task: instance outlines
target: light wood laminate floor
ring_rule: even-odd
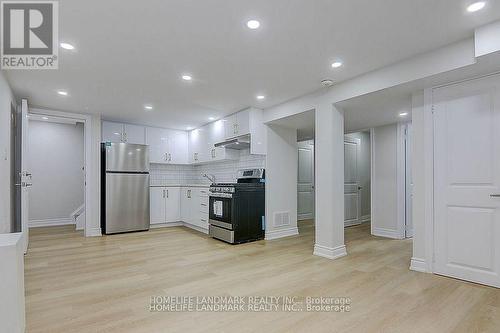
[[[25,272],[27,332],[310,332],[500,332],[500,290],[435,275],[413,272],[408,269],[411,252],[411,240],[391,240],[370,236],[369,225],[347,228],[346,235],[348,256],[332,261],[312,255],[314,230],[312,222],[306,221],[299,224],[300,236],[272,241],[262,241],[235,246],[228,245],[183,227],[162,228],[143,233],[135,233],[93,238],[85,238],[71,227],[36,228],[30,230],[30,248],[25,261]],[[352,298],[352,311],[342,313],[328,312],[149,312],[150,299],[152,295],[165,296],[339,296]]]

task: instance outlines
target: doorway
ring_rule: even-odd
[[[32,185],[29,193],[28,208],[29,219],[28,224],[29,228],[65,226],[72,226],[79,230],[83,231],[85,222],[84,207],[85,182],[84,151],[84,124],[82,120],[35,114],[29,114],[27,158],[32,180]]]
[[[16,150],[21,152],[20,164],[19,181],[21,189],[20,198],[15,199],[20,208],[20,216],[22,235],[22,240],[25,254],[28,250],[29,244],[29,199],[32,186],[32,173],[30,164],[28,140],[29,138],[29,117],[33,116],[38,117],[43,117],[83,124],[84,145],[84,161],[83,166],[84,170],[84,205],[80,217],[85,236],[101,236],[100,228],[95,228],[89,219],[96,208],[95,199],[98,194],[94,194],[96,190],[95,184],[98,179],[91,176],[99,173],[96,173],[98,162],[95,156],[96,149],[92,149],[95,136],[93,129],[95,125],[90,115],[70,113],[66,112],[42,109],[30,108],[26,99],[23,99],[18,108],[19,121],[16,128],[20,132],[16,141]]]

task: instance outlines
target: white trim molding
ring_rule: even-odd
[[[71,218],[58,218],[54,219],[47,219],[33,220],[29,220],[28,223],[29,228],[42,227],[58,226],[67,225],[75,225],[75,221]]]
[[[317,244],[314,245],[314,250],[313,255],[319,256],[322,257],[333,260],[347,255],[347,253],[345,245],[343,245],[333,248],[331,248]]]
[[[150,224],[150,229],[156,229],[168,227],[175,227],[184,226],[184,223],[181,221],[177,221],[179,222],[170,222],[162,223]]]
[[[371,221],[371,214],[366,214],[368,215],[363,215],[361,218],[361,223],[366,223]]]
[[[85,231],[85,237],[95,237],[102,236],[102,233],[101,228],[86,228]]]
[[[273,240],[282,238],[287,237],[294,236],[299,234],[298,229],[297,227],[289,227],[291,228],[273,230],[271,231],[266,231],[265,236],[265,240]]]
[[[412,257],[409,269],[413,271],[421,272],[425,273],[428,272],[427,269],[427,265],[425,259],[418,258]]]
[[[382,228],[377,228],[372,226],[372,235],[380,237],[382,237],[394,239],[404,239],[404,237],[399,230],[395,230]]]

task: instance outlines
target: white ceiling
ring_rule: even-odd
[[[33,71],[9,71],[7,76],[18,98],[27,97],[34,106],[78,112],[98,113],[109,119],[183,129],[208,122],[210,116],[219,117],[249,106],[269,107],[320,88],[320,80],[327,77],[339,82],[360,74],[471,36],[474,28],[500,18],[500,1],[489,0],[484,11],[472,14],[464,11],[470,0],[356,0],[342,1],[320,0],[309,1],[301,0],[169,0],[134,1],[112,0],[60,1],[60,40],[74,44],[76,51],[60,50],[59,70]],[[254,32],[246,28],[245,23],[250,18],[261,20],[261,28]],[[336,71],[330,67],[331,62],[340,58],[345,65]],[[185,72],[194,76],[193,82],[183,82],[180,77]],[[67,89],[69,96],[58,96],[57,89]],[[254,98],[259,93],[268,97],[261,103]],[[144,104],[152,104],[155,110],[147,112],[143,109]]]

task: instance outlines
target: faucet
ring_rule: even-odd
[[[215,183],[216,178],[215,175],[211,174],[206,174],[206,173],[202,175],[202,177],[207,178],[211,183]]]

